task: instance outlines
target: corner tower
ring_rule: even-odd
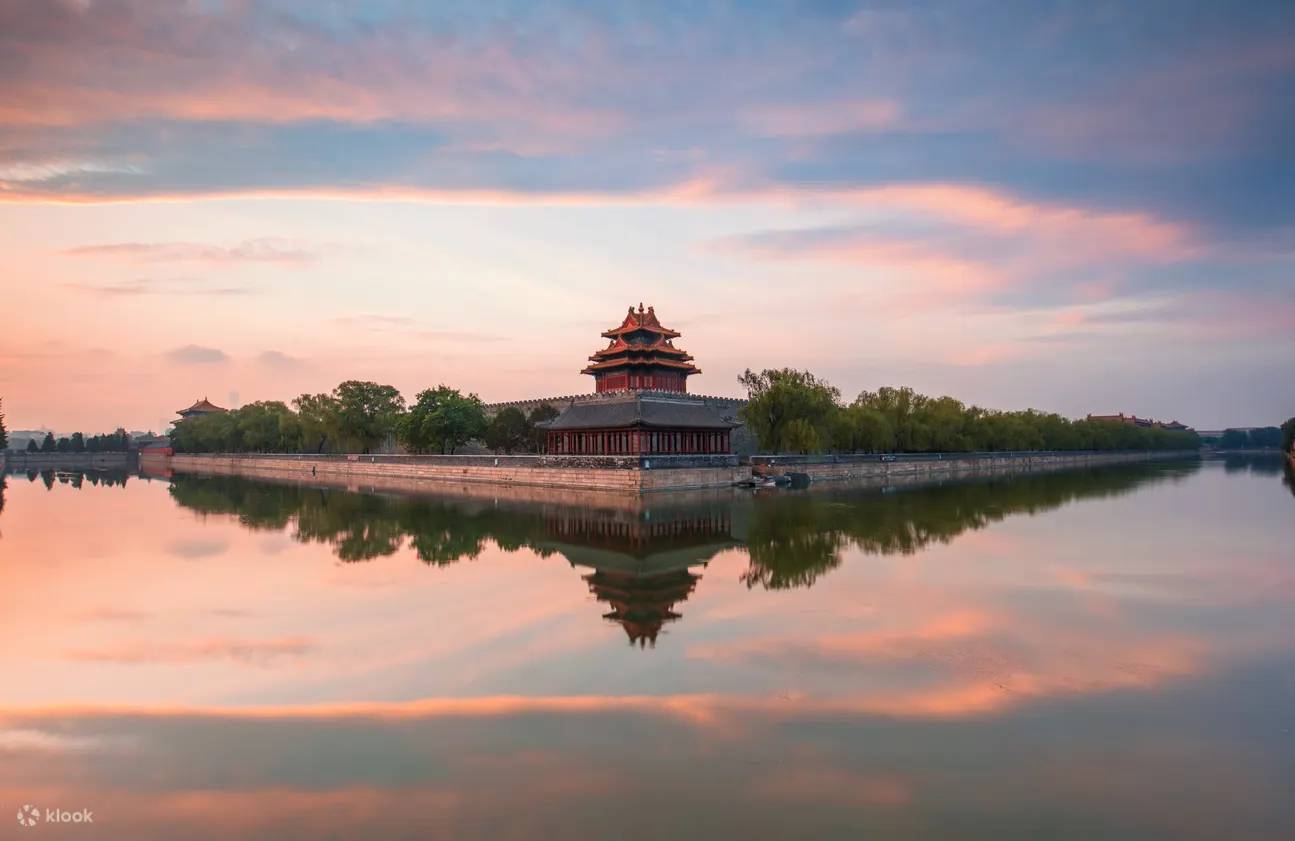
[[[694,357],[681,349],[674,347],[673,340],[682,334],[661,325],[650,305],[645,311],[641,302],[637,311],[631,306],[621,325],[600,334],[609,340],[608,346],[588,357],[591,363],[580,372],[595,377],[595,392],[652,390],[685,393],[687,376],[702,373],[692,362]]]

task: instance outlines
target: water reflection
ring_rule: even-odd
[[[1295,831],[1289,728],[1295,577],[1288,555],[1295,533],[1282,476],[1221,460],[1016,478],[883,492],[827,485],[804,492],[710,492],[634,499],[476,486],[417,496],[200,477],[114,486],[10,477],[0,553],[0,671],[23,679],[0,682],[0,802],[95,808],[95,829],[41,826],[42,836],[127,838],[516,837],[606,838],[609,825],[646,838],[783,837],[1269,839]],[[651,657],[624,652],[669,633]]]
[[[1127,493],[1149,482],[1179,480],[1200,467],[1198,461],[1179,464],[1128,466],[945,484],[886,492],[867,488],[826,485],[806,492],[708,492],[644,498],[603,498],[601,507],[578,495],[578,502],[528,500],[534,492],[473,489],[479,496],[378,494],[226,476],[175,475],[169,492],[178,505],[206,516],[232,516],[246,529],[289,532],[297,542],[327,544],[341,562],[362,562],[393,555],[407,543],[421,562],[438,567],[478,558],[491,542],[507,552],[527,548],[545,558],[556,553],[589,572],[582,576],[593,596],[609,608],[602,617],[623,627],[631,644],[654,647],[662,627],[681,618],[679,608],[693,593],[708,562],[724,548],[745,548],[749,564],[740,578],[747,586],[775,590],[810,586],[839,565],[847,548],[873,554],[912,554],[933,543],[947,543],[968,530],[980,529],[1014,514],[1034,515],[1078,499],[1107,497]]]
[[[746,584],[771,589],[813,586],[820,576],[836,567],[847,547],[873,554],[912,554],[933,543],[947,543],[968,530],[981,529],[1008,516],[1049,511],[1079,499],[1108,497],[1127,493],[1149,482],[1179,480],[1200,468],[1197,461],[1170,464],[1113,467],[890,490],[826,485],[803,491],[693,493],[625,501],[618,507],[582,503],[540,502],[506,497],[507,488],[487,492],[493,496],[472,498],[450,495],[384,495],[224,476],[176,475],[169,490],[179,505],[206,515],[232,515],[247,529],[288,530],[297,541],[327,543],[341,561],[358,562],[393,555],[408,541],[419,560],[437,567],[478,557],[489,541],[510,552],[525,546],[545,556],[558,551],[574,564],[596,568],[619,565],[619,572],[701,566],[722,548],[743,546],[751,557]]]

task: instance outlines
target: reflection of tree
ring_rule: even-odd
[[[1179,479],[1198,465],[1145,465],[1112,467],[951,483],[889,492],[842,485],[817,487],[809,491],[709,497],[702,501],[654,502],[635,512],[515,500],[498,501],[447,495],[400,496],[315,488],[234,477],[175,476],[169,490],[180,505],[202,513],[235,516],[245,528],[283,530],[293,526],[295,540],[328,544],[342,561],[363,561],[394,554],[407,542],[422,562],[439,566],[478,557],[490,541],[508,551],[525,547],[545,555],[559,550],[573,562],[598,571],[589,584],[623,585],[628,579],[610,572],[643,575],[645,570],[684,569],[706,561],[720,548],[745,542],[750,563],[742,578],[748,586],[775,589],[807,587],[838,566],[847,547],[874,554],[910,554],[1011,516],[1052,510],[1074,500],[1126,493],[1150,481]],[[623,598],[614,618],[641,625],[636,603]],[[669,600],[643,590],[662,620],[669,620]],[[650,628],[640,638],[651,640]]]
[[[747,538],[750,566],[742,578],[748,585],[776,589],[809,586],[840,563],[841,550],[849,546],[871,554],[911,554],[933,543],[947,543],[968,529],[979,529],[1014,514],[1034,514],[1056,508],[1077,499],[1109,496],[1128,492],[1152,480],[1174,478],[1199,466],[1194,463],[1181,467],[1147,466],[1122,466],[951,483],[886,493],[843,486],[800,493],[781,493],[757,496]]]
[[[52,490],[55,482],[78,489],[87,482],[94,486],[125,486],[130,475],[123,470],[56,469],[50,468],[38,470],[29,467],[24,473],[29,482],[34,482],[39,477],[47,490]]]
[[[1288,459],[1285,464],[1283,475],[1283,482],[1294,496],[1295,494],[1295,462]]]
[[[396,553],[407,539],[420,560],[440,566],[477,557],[490,539],[506,550],[535,544],[544,537],[543,520],[538,511],[527,517],[523,511],[503,510],[467,499],[461,503],[437,499],[383,495],[303,487],[231,477],[204,477],[177,475],[170,486],[171,496],[181,505],[204,514],[232,515],[246,528],[280,530],[295,525],[294,537],[301,542],[318,542],[332,546],[341,561],[364,561]]]
[[[767,589],[783,589],[812,586],[819,576],[835,568],[840,562],[840,553],[847,539],[840,529],[822,528],[824,516],[831,517],[831,509],[811,494],[765,494],[756,498],[755,510],[747,535],[747,544],[750,562],[742,578],[748,587],[760,586]]]
[[[3,513],[5,502],[5,493],[7,489],[7,478],[2,474],[0,474],[0,513]]]
[[[1277,452],[1261,452],[1259,453],[1228,453],[1223,456],[1224,468],[1227,473],[1247,473],[1265,476],[1277,476],[1283,472],[1283,464],[1288,462]]]

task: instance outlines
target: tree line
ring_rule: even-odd
[[[528,415],[510,406],[489,417],[480,398],[443,385],[421,391],[410,406],[395,387],[367,381],[348,380],[327,393],[301,395],[288,404],[278,401],[253,402],[234,410],[191,417],[177,422],[170,436],[176,452],[370,453],[395,441],[412,453],[453,453],[469,441],[480,440],[492,449],[506,453],[542,451],[544,434],[534,424],[554,417],[558,412],[544,404]]]
[[[38,446],[34,440],[29,440],[26,448],[27,452],[60,453],[110,452],[126,452],[130,447],[130,437],[125,430],[120,428],[113,433],[92,435],[87,437],[79,431],[57,439],[49,431]]]
[[[1142,427],[1110,421],[1072,420],[1039,410],[1001,411],[966,405],[955,398],[926,396],[906,387],[887,387],[862,392],[850,403],[843,402],[839,389],[808,371],[769,369],[756,373],[748,369],[738,380],[747,388],[749,401],[739,414],[764,452],[803,453],[972,452],[984,451],[1197,449],[1201,443],[1195,432]]]
[[[1295,426],[1290,420],[1281,427],[1264,427],[1248,429],[1226,429],[1214,442],[1222,449],[1290,449],[1290,441],[1286,437],[1287,424]]]

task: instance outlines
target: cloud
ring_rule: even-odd
[[[380,314],[359,314],[355,315],[334,317],[331,322],[339,327],[356,330],[388,333],[399,332],[414,338],[472,343],[503,341],[503,336],[481,332],[426,328],[422,326],[420,321],[411,317]]]
[[[224,554],[229,548],[228,542],[224,540],[186,539],[171,541],[166,546],[166,551],[171,555],[188,559],[208,558]]]
[[[12,753],[23,752],[61,754],[78,754],[119,749],[129,746],[130,741],[120,738],[110,738],[95,736],[79,736],[39,729],[0,729],[0,753]]]
[[[809,137],[870,131],[895,127],[900,122],[900,108],[897,103],[887,100],[863,100],[810,104],[769,105],[753,107],[742,115],[745,122],[757,133],[774,137]]]
[[[825,188],[919,181],[979,182],[1024,195],[1113,206],[1151,205],[1163,212],[1232,222],[1288,219],[1293,197],[1265,172],[1284,171],[1283,143],[1295,110],[1285,96],[1295,68],[1285,47],[1295,27],[1289,8],[1231,16],[1210,2],[1189,3],[1189,11],[1152,2],[1098,13],[1071,13],[1040,6],[1004,7],[989,14],[949,1],[865,12],[824,7],[809,15],[784,4],[680,10],[653,6],[610,17],[560,5],[510,6],[478,15],[376,8],[354,19],[321,14],[308,5],[15,2],[0,8],[0,53],[15,58],[0,70],[0,196],[8,200],[69,201],[240,195],[407,195],[429,200],[644,196],[688,182],[709,167],[730,165],[767,181]],[[1157,32],[1131,44],[1113,32]]]
[[[301,368],[304,364],[302,360],[276,350],[266,350],[256,356],[257,363],[271,369],[281,371],[295,370]]]
[[[62,253],[71,256],[97,256],[118,257],[147,262],[192,262],[212,264],[247,263],[263,262],[274,263],[301,264],[315,261],[319,256],[318,252],[291,241],[271,238],[250,239],[231,246],[224,246],[187,242],[142,243],[135,242],[113,243],[80,246],[68,249]]]
[[[154,643],[150,642],[128,643],[106,648],[77,650],[67,653],[68,660],[130,664],[176,664],[228,660],[250,665],[264,666],[283,659],[299,659],[314,650],[317,646],[314,640],[303,637],[285,637],[265,640],[250,640],[217,638],[188,642],[172,642]]]
[[[96,283],[90,282],[75,282],[63,284],[68,288],[108,298],[129,298],[154,295],[165,296],[209,296],[216,297],[239,296],[252,294],[253,290],[249,287],[241,286],[220,286],[210,285],[205,281],[186,279],[167,279],[140,278],[126,281]]]
[[[190,344],[167,351],[165,355],[167,360],[177,364],[189,365],[194,364],[201,365],[226,363],[229,359],[228,355],[219,349]]]

